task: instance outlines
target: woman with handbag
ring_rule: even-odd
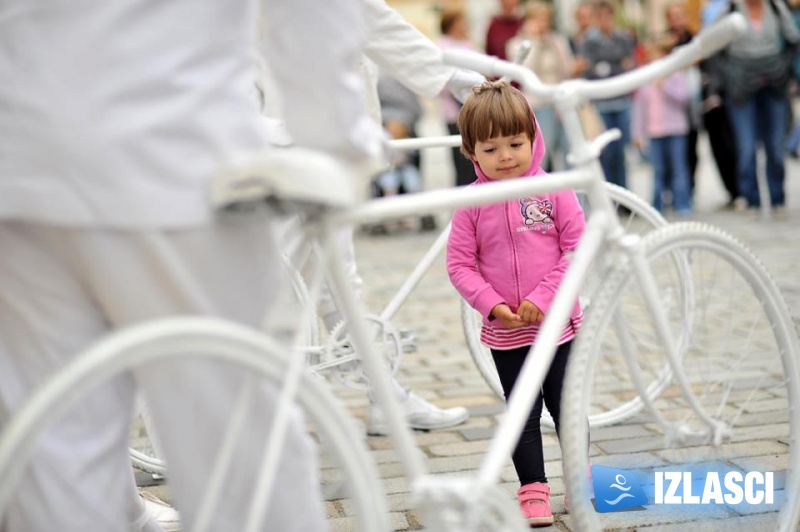
[[[787,128],[788,84],[793,75],[795,51],[800,36],[784,0],[732,0],[729,11],[736,11],[745,15],[749,29],[728,47],[719,59],[719,72],[727,90],[727,105],[738,149],[737,162],[737,179],[740,192],[746,199],[750,208],[758,208],[762,201],[757,182],[756,152],[759,141],[763,144],[766,154],[766,173],[771,203],[779,214],[783,212],[785,204],[784,175],[784,141]]]

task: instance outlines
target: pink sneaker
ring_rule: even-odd
[[[592,468],[591,463],[587,469],[588,473],[588,477],[590,493],[590,499],[594,497],[593,479],[592,472]],[[570,500],[568,495],[565,495],[564,500],[565,513],[569,513],[570,505]]]
[[[550,505],[550,489],[546,484],[538,482],[524,485],[518,490],[517,494],[522,513],[531,526],[548,526],[553,524],[554,520]]]

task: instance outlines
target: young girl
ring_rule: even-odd
[[[453,216],[447,251],[447,266],[450,279],[463,298],[484,316],[480,340],[491,349],[506,397],[510,396],[517,377],[566,270],[570,255],[576,247],[585,227],[584,214],[574,191],[561,191],[495,204],[457,210]],[[490,181],[544,175],[540,167],[546,150],[532,110],[523,94],[503,81],[477,85],[460,112],[458,123],[462,136],[462,152],[473,161],[477,179],[472,186],[479,186]],[[518,496],[522,511],[531,526],[542,526],[554,523],[544,465],[540,421],[543,401],[554,418],[557,434],[559,429],[561,392],[571,342],[578,330],[582,316],[577,300],[560,339],[560,344],[512,457],[521,485]]]

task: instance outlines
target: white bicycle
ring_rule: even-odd
[[[219,184],[216,197],[220,204],[243,208],[248,204],[262,205],[265,197],[274,208],[295,210],[303,217],[320,269],[309,284],[312,298],[324,275],[332,285],[339,308],[348,321],[346,337],[360,357],[376,401],[382,407],[416,507],[426,528],[439,531],[528,530],[515,501],[497,485],[501,472],[517,440],[554,353],[561,330],[591,268],[607,267],[602,291],[593,297],[571,366],[567,392],[574,401],[562,421],[565,448],[564,462],[578,530],[598,530],[589,501],[580,495],[586,483],[586,433],[587,391],[575,383],[577,363],[585,362],[587,387],[595,384],[596,376],[591,370],[595,354],[587,349],[606,340],[602,309],[633,320],[643,317],[637,313],[628,318],[624,289],[631,279],[638,281],[646,313],[655,325],[655,337],[640,345],[661,346],[662,356],[636,358],[623,320],[614,321],[621,331],[619,346],[641,397],[654,416],[652,425],[661,429],[670,445],[688,446],[693,455],[698,445],[722,447],[742,430],[725,401],[736,396],[736,408],[766,394],[775,399],[775,416],[785,416],[788,436],[763,436],[771,442],[786,441],[786,455],[796,464],[796,415],[788,406],[797,401],[800,347],[785,304],[768,275],[742,246],[712,227],[700,224],[676,224],[653,231],[643,240],[626,233],[612,206],[597,158],[604,144],[616,135],[609,131],[590,144],[583,137],[575,109],[584,99],[609,97],[626,93],[724,46],[743,25],[742,17],[733,14],[666,58],[617,78],[601,82],[574,81],[550,88],[541,86],[532,72],[482,56],[452,54],[448,59],[491,75],[507,75],[532,91],[553,98],[563,117],[573,152],[574,170],[530,179],[507,180],[464,189],[427,192],[354,204],[348,175],[336,171],[336,165],[306,152],[264,155],[232,170]],[[592,206],[583,238],[540,331],[540,336],[519,377],[525,386],[517,386],[484,461],[476,475],[444,477],[428,474],[390,386],[390,375],[382,358],[374,353],[373,330],[351,290],[338,253],[333,228],[511,199],[565,188],[584,189]],[[719,326],[701,305],[717,277],[696,269],[692,248],[712,254],[716,265],[730,266],[728,279],[757,295],[758,305],[739,310],[758,342],[726,342],[722,335],[709,335],[702,351],[688,350],[699,334]],[[0,443],[0,477],[9,483],[8,469],[25,460],[21,441],[47,415],[65,393],[81,393],[64,377],[37,393],[8,426]],[[348,485],[344,498],[351,498],[361,530],[388,530],[392,527],[371,456],[358,457],[360,476],[342,476]],[[311,407],[304,398],[311,378],[301,357],[287,357],[263,347],[258,355],[279,360],[269,378],[282,389],[282,404]],[[798,521],[798,477],[790,467],[785,475],[785,500],[779,514],[780,530],[794,530]],[[646,389],[650,367],[660,374],[668,363],[675,392],[650,399]],[[271,489],[270,463],[291,450],[275,448],[259,467],[265,482],[252,501],[256,509]],[[365,454],[363,446],[324,436],[323,447],[346,462],[350,455]],[[85,356],[75,364],[87,374],[104,373],[117,363],[115,356]],[[713,352],[702,374],[686,373],[689,362]],[[673,416],[660,401],[681,401],[680,416]],[[740,352],[758,345],[760,358],[754,361]],[[220,341],[205,348],[234,354]],[[200,324],[190,335],[206,333],[206,324]],[[341,422],[334,409],[329,409],[333,424]],[[688,264],[692,281],[681,278]],[[260,334],[250,339],[260,346]],[[155,356],[168,354],[158,348]]]
[[[651,232],[639,243],[625,236],[614,241],[626,259],[612,263],[598,292],[594,294],[570,359],[562,403],[562,445],[567,493],[572,499],[572,516],[575,529],[591,531],[615,525],[616,514],[598,515],[586,494],[591,493],[587,475],[588,415],[603,413],[598,404],[623,402],[636,410],[647,406],[644,422],[652,437],[642,437],[639,457],[632,448],[617,452],[611,445],[595,445],[593,462],[622,468],[626,464],[652,478],[654,470],[745,470],[786,472],[783,499],[773,524],[776,530],[796,530],[800,516],[800,479],[793,469],[800,458],[796,444],[799,417],[797,413],[800,344],[790,314],[778,288],[761,263],[735,239],[716,228],[700,223],[677,223]],[[522,68],[498,60],[453,53],[453,64],[515,79],[538,97],[551,99],[564,115],[574,108],[575,102],[623,95],[647,80],[658,78],[691,63],[705,38],[711,41],[742,20],[731,17],[668,57],[633,72],[600,82],[576,81],[548,87]],[[551,310],[537,344],[519,379],[537,383],[559,328],[549,325],[565,323],[552,317],[565,309]],[[641,525],[655,525],[695,518],[683,508],[662,508],[662,514],[643,517]],[[776,455],[736,461],[736,449],[763,438]],[[568,302],[561,292],[575,294],[572,284],[581,276],[569,271],[556,303]],[[570,141],[579,135],[575,113],[566,119]],[[579,248],[573,270],[580,271],[589,261]],[[757,420],[767,416],[768,426]]]
[[[294,265],[286,257],[286,266],[294,298],[302,308],[311,307],[311,319],[303,323],[299,342],[296,349],[313,373],[332,376],[349,388],[364,391],[368,389],[368,381],[352,345],[345,336],[346,322],[339,323],[327,336],[322,336],[314,308],[315,302],[305,281]],[[449,223],[439,235],[380,312],[366,316],[376,332],[373,342],[376,350],[382,354],[393,374],[399,370],[404,355],[417,351],[418,340],[414,331],[395,325],[394,320],[424,277],[444,251],[450,228]],[[661,214],[638,196],[624,188],[611,183],[606,183],[608,194],[627,232],[644,233],[667,224]],[[479,340],[481,316],[465,302],[462,302],[461,315],[467,347],[476,366],[489,387],[500,399],[505,398],[490,352]],[[166,466],[147,434],[144,422],[136,422],[133,429],[130,453],[134,467],[153,476],[155,481],[161,481],[166,474]],[[622,421],[642,409],[643,404],[635,398],[618,404],[608,406],[608,410],[591,414],[589,418],[591,426],[602,426]],[[460,136],[445,136],[392,141],[394,150],[424,149],[450,146],[460,142]],[[554,422],[545,408],[542,423],[552,427]],[[601,280],[598,275],[594,275],[587,285],[598,286]],[[659,381],[665,385],[670,376],[666,372]],[[142,405],[141,416],[146,416],[146,409]],[[660,389],[655,386],[653,396]],[[594,292],[591,287],[586,294]]]

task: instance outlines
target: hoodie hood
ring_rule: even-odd
[[[535,123],[535,138],[532,142],[532,153],[531,164],[527,171],[522,175],[526,176],[543,175],[546,173],[541,168],[541,162],[543,161],[546,151],[544,140],[537,120]],[[473,164],[477,177],[476,183],[493,181],[485,175],[477,162],[473,161]]]

